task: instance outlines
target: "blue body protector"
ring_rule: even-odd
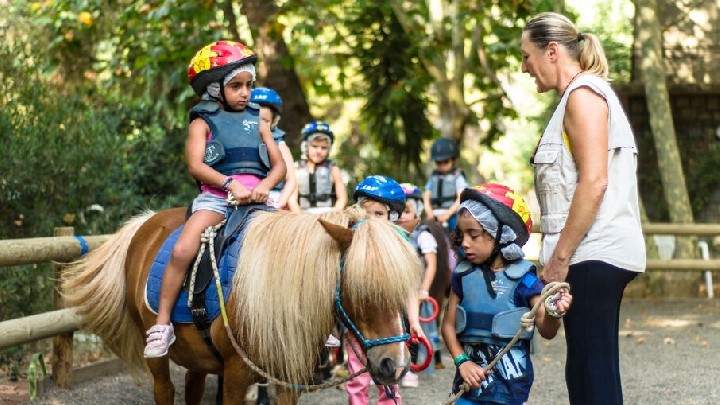
[[[460,283],[462,287],[462,299],[457,307],[456,322],[456,330],[459,340],[464,343],[483,343],[501,345],[507,344],[514,336],[520,326],[520,319],[530,308],[515,303],[515,290],[522,281],[524,275],[534,269],[534,264],[526,260],[520,260],[508,265],[503,271],[494,273],[495,279],[492,283],[494,289],[497,293],[497,297],[493,300],[487,292],[487,285],[481,268],[466,261],[458,265],[455,271],[460,277]],[[530,340],[534,333],[524,331],[518,344],[523,340]]]
[[[457,196],[456,182],[459,177],[464,175],[463,171],[458,168],[453,168],[449,173],[443,174],[433,171],[430,177],[429,187],[431,202],[435,208],[450,208],[456,200]]]
[[[191,109],[190,116],[191,121],[198,117],[203,119],[209,125],[213,138],[206,144],[205,162],[219,172],[226,175],[239,174],[251,174],[266,178],[270,168],[270,163],[267,148],[260,135],[259,126],[259,107],[253,103],[249,103],[244,110],[236,112],[229,112],[221,108],[217,102],[203,101]]]

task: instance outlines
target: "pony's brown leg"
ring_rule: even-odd
[[[245,366],[244,362],[237,356],[233,356],[225,359],[223,374],[223,382],[222,386],[223,392],[223,405],[234,404],[245,404],[245,398],[248,387],[256,381],[254,375],[249,372]]]
[[[185,377],[185,402],[189,405],[200,404],[204,393],[205,386],[206,374],[204,373],[187,370]]]
[[[148,366],[153,376],[154,382],[154,397],[156,405],[174,405],[174,386],[170,377],[169,360],[168,355],[161,358],[147,359]]]
[[[284,387],[276,386],[277,405],[296,405],[299,400],[300,392],[296,390],[289,389]]]

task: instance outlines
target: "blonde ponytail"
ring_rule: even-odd
[[[608,78],[609,67],[607,59],[599,39],[593,34],[581,34],[583,40],[581,43],[581,47],[580,54],[578,59],[582,70],[592,73],[605,79]]]

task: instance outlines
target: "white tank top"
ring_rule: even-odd
[[[606,80],[592,74],[584,73],[576,78],[565,91],[540,140],[532,163],[535,169],[535,186],[541,209],[541,227],[543,239],[539,260],[543,266],[549,260],[556,246],[567,217],[578,179],[578,173],[563,126],[566,105],[571,92],[580,87],[587,87],[604,98],[608,104],[608,186],[594,222],[570,259],[570,264],[591,260],[599,260],[624,269],[636,272],[644,272],[646,260],[644,243],[639,212],[637,177],[637,150],[629,122],[616,95]]]

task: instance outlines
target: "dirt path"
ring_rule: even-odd
[[[674,302],[639,300],[628,300],[622,305],[620,342],[625,404],[720,404],[720,386],[717,382],[720,372],[720,300],[691,300]],[[117,404],[153,404],[151,384],[135,385],[127,375],[119,375],[97,379],[90,383],[80,385],[68,391],[52,390],[39,400],[33,401],[34,405]],[[553,341],[539,340],[537,352],[533,354],[536,378],[528,404],[567,404],[567,394],[564,382],[564,339],[561,332]],[[449,367],[431,376],[421,375],[420,387],[401,389],[405,404],[440,404],[447,398],[455,367]],[[342,390],[328,389],[318,393],[303,394],[299,404],[308,405],[313,404],[343,405],[347,403],[347,395]],[[176,403],[183,404],[183,370],[177,366],[172,374],[177,391]],[[214,377],[208,377],[208,387],[204,404],[212,404],[216,386]],[[445,365],[452,363],[446,354]]]

